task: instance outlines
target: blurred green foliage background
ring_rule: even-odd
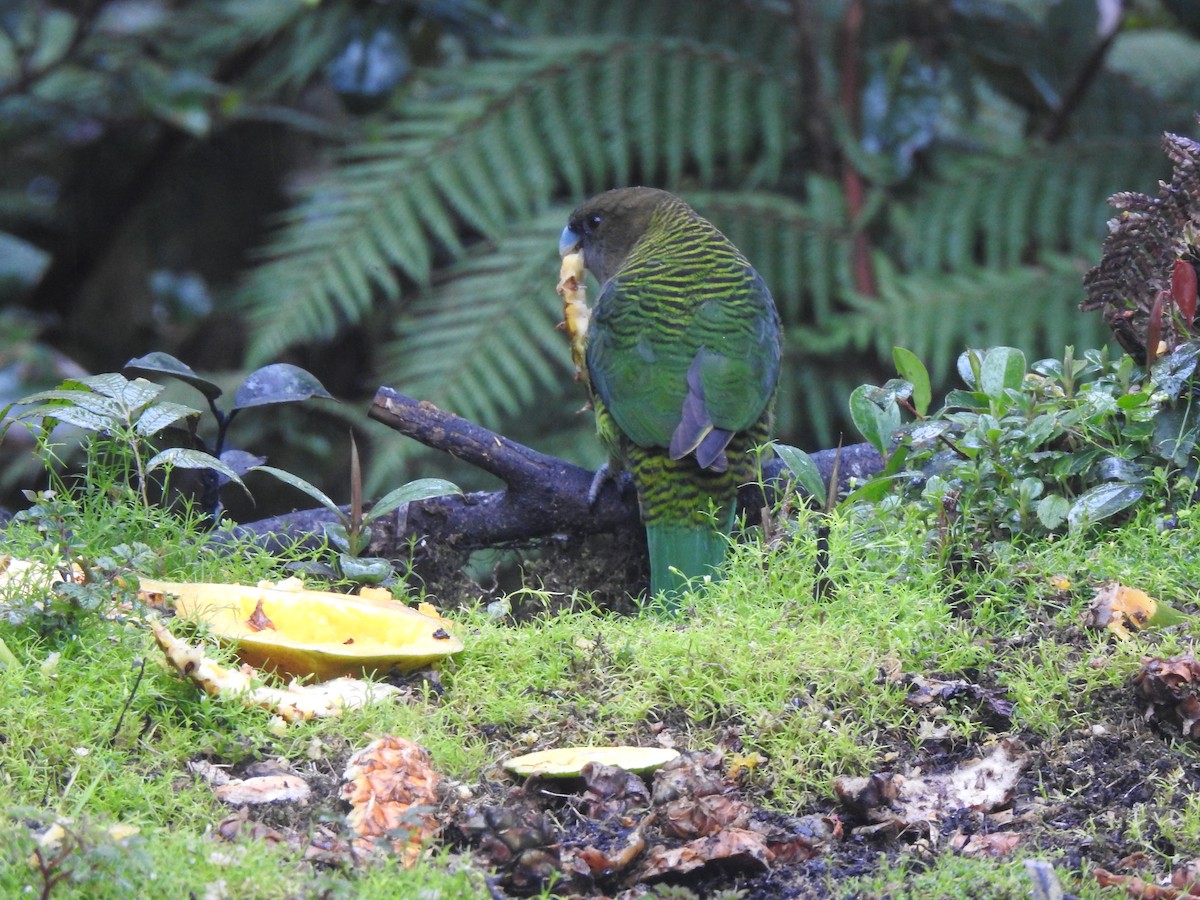
[[[962,348],[1010,343],[1035,358],[1108,341],[1098,317],[1078,314],[1082,274],[1097,260],[1113,191],[1153,189],[1168,168],[1157,142],[1163,130],[1195,135],[1200,99],[1200,6],[1191,0],[501,0],[82,0],[58,3],[29,0],[0,8],[0,405],[73,374],[119,370],[128,358],[163,349],[219,382],[234,385],[254,366],[282,360],[310,368],[343,403],[284,408],[240,423],[234,441],[346,498],[346,426],[364,449],[368,495],[418,476],[447,476],[470,488],[487,481],[364,418],[371,394],[385,383],[547,451],[592,465],[600,456],[560,332],[556,240],[569,209],[592,192],[637,182],[675,189],[727,233],[765,275],[785,318],[786,350],[778,432],[789,442],[815,449],[846,437],[845,400],[856,385],[888,376],[893,344],[913,349],[944,386]],[[19,428],[0,447],[0,485],[8,502],[37,475]],[[290,495],[234,511],[243,518],[301,501]]]

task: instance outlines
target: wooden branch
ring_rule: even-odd
[[[552,537],[575,537],[640,528],[636,499],[627,476],[603,487],[593,507],[586,501],[594,473],[556,457],[548,456],[438,408],[385,387],[378,390],[368,416],[429,447],[446,452],[504,480],[504,490],[438,498],[412,503],[374,522],[370,554],[394,558],[406,556],[413,541],[463,550],[533,544]],[[323,524],[336,519],[327,509],[311,509],[240,525],[234,531],[259,537],[269,546],[292,545],[298,536],[312,535],[312,544],[319,542]],[[845,493],[856,480],[860,483],[882,470],[882,459],[870,445],[860,444],[842,448],[838,472],[838,492]],[[739,495],[739,505],[754,522],[762,506],[776,501],[784,480],[780,461],[775,458],[764,466],[765,489],[748,484]],[[827,482],[837,451],[827,450],[812,454]]]

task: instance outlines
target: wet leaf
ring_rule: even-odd
[[[461,495],[461,490],[457,485],[446,480],[434,478],[422,478],[405,484],[391,491],[378,500],[364,517],[364,521],[372,521],[395,510],[404,504],[449,495]]]
[[[826,485],[817,465],[810,455],[801,449],[789,445],[774,443],[774,449],[786,467],[796,478],[800,486],[823,508],[826,503]]]
[[[129,360],[123,368],[123,373],[139,376],[165,375],[181,381],[201,392],[207,399],[214,400],[223,393],[222,389],[213,382],[199,375],[187,365],[168,353],[155,351],[138,358]]]
[[[238,473],[223,461],[202,451],[176,447],[164,450],[152,457],[146,464],[146,471],[151,472],[163,466],[182,469],[197,470],[212,469],[227,480],[235,483],[248,492]]]
[[[1163,391],[1172,399],[1178,398],[1195,373],[1200,355],[1200,344],[1185,342],[1157,361],[1151,370],[1152,379],[1159,389]]]
[[[1017,390],[1021,387],[1026,371],[1026,357],[1020,350],[1009,347],[994,347],[985,353],[980,368],[979,389],[990,398],[997,398],[1003,396],[1006,390]]]
[[[1138,485],[1115,482],[1098,485],[1087,491],[1075,500],[1067,516],[1068,525],[1073,532],[1111,517],[1133,505],[1142,497],[1145,489]]]
[[[912,401],[917,413],[923,416],[927,413],[931,400],[931,391],[930,378],[926,368],[919,358],[911,351],[901,347],[893,347],[893,360],[899,374],[912,385]]]
[[[276,363],[261,368],[250,374],[235,394],[233,409],[238,410],[265,405],[301,401],[314,398],[325,399],[334,399],[315,376],[300,367],[284,363]]]
[[[900,417],[899,410],[894,400],[881,407],[872,397],[873,389],[865,385],[861,385],[852,392],[849,403],[850,412],[853,423],[867,441],[886,458],[890,449],[893,435],[900,425]]]

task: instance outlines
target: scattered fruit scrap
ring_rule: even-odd
[[[283,765],[269,762],[256,764],[248,770],[245,777],[233,777],[222,768],[204,760],[195,760],[188,763],[189,771],[207,781],[213,788],[218,799],[227,804],[239,807],[281,803],[307,804],[311,796],[311,789],[306,781]]]
[[[4,608],[6,599],[19,596],[36,597],[43,595],[55,584],[65,580],[60,568],[42,563],[16,558],[6,554],[0,554],[0,608]],[[70,577],[74,583],[83,584],[88,576],[78,564],[70,564]]]
[[[1153,598],[1139,589],[1128,587],[1115,582],[1110,582],[1101,587],[1097,592],[1084,615],[1084,623],[1089,627],[1108,630],[1122,640],[1130,640],[1133,632],[1149,627],[1165,627],[1186,621],[1188,617],[1167,604]]]
[[[852,816],[872,824],[855,830],[859,834],[869,831],[901,832],[915,830],[926,833],[940,820],[960,810],[993,812],[1009,805],[1020,776],[1030,763],[1030,754],[1020,742],[1013,738],[998,742],[985,757],[970,761],[949,772],[939,775],[911,777],[890,773],[835,779],[834,790],[839,800]]]
[[[194,647],[177,638],[160,622],[151,620],[150,625],[156,641],[170,663],[183,676],[190,679],[212,696],[235,697],[247,705],[267,709],[289,722],[303,721],[318,717],[339,715],[345,709],[356,708],[400,694],[400,689],[390,685],[367,682],[351,678],[341,678],[315,685],[302,685],[294,683],[285,689],[271,688],[257,683],[257,671],[245,665],[235,671],[208,658],[200,648]]]
[[[347,819],[349,826],[358,836],[353,842],[356,850],[369,855],[388,845],[409,867],[419,859],[422,847],[438,833],[441,827],[437,817],[439,774],[433,770],[428,753],[418,745],[402,737],[384,736],[351,756],[344,774],[345,782],[341,795],[352,807]]]
[[[1156,721],[1192,740],[1200,740],[1200,664],[1192,654],[1167,658],[1143,658],[1141,670],[1133,677],[1134,686],[1147,703],[1144,713],[1145,719]]]
[[[820,816],[790,817],[761,810],[742,797],[738,781],[722,773],[723,753],[681,753],[655,770],[651,782],[625,769],[589,760],[577,770],[583,789],[571,790],[571,782],[558,782],[548,791],[544,779],[536,777],[509,792],[502,804],[466,810],[457,827],[484,863],[499,870],[499,884],[518,892],[533,892],[554,881],[556,891],[572,894],[601,890],[607,895],[640,890],[636,885],[665,880],[675,880],[703,870],[715,874],[751,871],[758,873],[811,859],[842,834],[837,818]]]
[[[560,269],[560,279],[556,289],[563,302],[564,321],[560,325],[565,331],[569,339],[571,356],[575,366],[575,380],[579,381],[584,379],[584,351],[590,316],[586,293],[586,284],[584,280],[584,259],[582,251],[564,255]]]
[[[357,596],[305,590],[298,580],[255,586],[228,584],[162,582],[143,579],[140,592],[150,602],[161,603],[173,597],[176,613],[201,619],[218,638],[234,644],[243,662],[290,677],[316,676],[318,680],[392,670],[411,671],[463,650],[463,642],[451,633],[452,626],[426,603],[419,612],[389,598],[375,595]]]
[[[573,747],[550,749],[527,754],[507,760],[503,764],[508,771],[524,776],[561,777],[579,777],[585,764],[594,763],[615,767],[639,774],[650,772],[679,757],[679,752],[673,749],[626,746],[609,746],[605,747]]]

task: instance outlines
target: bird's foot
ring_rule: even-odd
[[[612,483],[621,496],[625,496],[633,487],[633,482],[631,474],[619,464],[604,463],[598,468],[593,477],[587,496],[589,507],[594,507],[606,483]]]

